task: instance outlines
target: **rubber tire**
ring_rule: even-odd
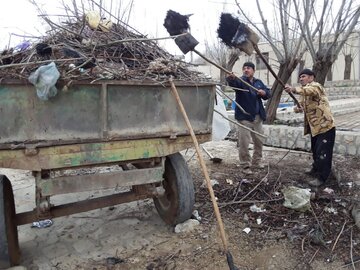
[[[10,180],[4,175],[0,175],[0,269],[6,268],[12,266],[18,265],[20,262],[20,251],[19,247],[17,226],[15,222],[16,213],[12,187]]]
[[[165,194],[161,197],[154,198],[154,204],[160,216],[167,224],[174,225],[181,223],[187,220],[191,217],[193,211],[195,200],[195,194],[193,181],[187,165],[183,157],[179,152],[166,157],[165,164],[165,168],[163,186],[165,190]]]

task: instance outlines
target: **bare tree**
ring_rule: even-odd
[[[307,50],[313,59],[313,67],[318,82],[324,83],[327,75],[331,76],[331,67],[344,44],[351,33],[357,25],[360,14],[360,9],[358,1],[348,0],[335,1],[335,0],[273,0],[274,12],[274,21],[269,24],[263,13],[262,6],[263,2],[256,0],[258,14],[262,20],[260,24],[255,23],[253,19],[248,16],[245,11],[239,4],[237,0],[235,1],[239,9],[240,14],[244,17],[246,22],[250,23],[270,45],[279,63],[278,77],[286,83]],[[272,123],[275,119],[277,109],[283,89],[279,83],[275,82],[272,87],[272,97],[267,104],[268,123]]]
[[[319,1],[305,0],[299,5],[298,0],[293,0],[296,12],[296,17],[309,52],[313,61],[313,69],[316,75],[316,80],[320,83],[324,83],[333,63],[334,63],[338,56],[346,41],[359,22],[360,10],[360,6],[358,1],[348,0],[337,1],[333,0],[323,0]],[[309,13],[306,20],[301,17],[301,11],[305,9],[305,13]],[[316,37],[311,34],[311,30],[312,26],[315,29]],[[340,5],[337,7],[334,5]]]
[[[207,42],[205,42],[206,54],[206,55],[216,63],[222,67],[226,69],[231,71],[236,62],[239,58],[240,53],[241,53],[239,49],[231,49],[229,50],[224,44],[220,42],[211,44],[211,45]],[[220,70],[220,82],[224,84],[225,84],[225,75],[226,75],[224,71]]]
[[[254,19],[247,15],[245,10],[240,6],[237,0],[235,1],[245,22],[250,24],[252,28],[255,28],[260,35],[269,43],[275,55],[278,62],[278,76],[283,82],[287,82],[300,61],[306,50],[306,49],[303,45],[303,38],[300,32],[299,26],[294,18],[290,15],[294,9],[293,0],[274,0],[273,3],[274,9],[273,22],[270,22],[271,28],[269,27],[269,23],[264,14],[260,1],[256,0],[257,6],[257,12],[261,19],[261,23],[257,23]],[[267,113],[267,122],[272,124],[275,119],[277,108],[279,104],[283,90],[282,85],[277,81],[275,81],[272,87],[272,96],[267,103],[266,109]],[[305,13],[303,18],[304,22],[308,19],[309,13]]]

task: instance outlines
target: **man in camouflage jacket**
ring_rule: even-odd
[[[331,172],[333,148],[335,140],[335,125],[333,116],[331,112],[328,100],[326,96],[324,87],[320,84],[314,81],[315,75],[313,71],[309,69],[304,69],[299,76],[301,87],[293,87],[289,85],[286,86],[285,91],[301,95],[301,108],[295,107],[294,110],[297,113],[304,112],[304,134],[311,134],[311,149],[313,156],[313,162],[311,170],[306,173],[316,178],[308,183],[313,186],[319,186],[325,183]]]

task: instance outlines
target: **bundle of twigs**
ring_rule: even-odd
[[[102,5],[90,0],[93,9],[96,5],[101,15],[112,21],[112,27],[106,31],[99,28],[95,29],[89,26],[85,16],[88,11],[84,7],[83,2],[80,10],[74,0],[72,7],[64,5],[65,15],[61,15],[62,22],[56,22],[38,8],[41,17],[49,25],[50,29],[45,36],[33,43],[29,47],[17,51],[13,49],[5,50],[0,54],[0,78],[9,78],[25,79],[41,65],[54,61],[61,74],[61,79],[68,80],[99,80],[103,79],[130,80],[162,80],[171,74],[178,80],[202,81],[207,79],[202,74],[190,69],[188,64],[176,58],[158,46],[155,39],[150,39],[135,30],[105,9]]]

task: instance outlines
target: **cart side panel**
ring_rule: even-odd
[[[100,122],[100,92],[96,86],[78,87],[73,88],[68,92],[59,91],[55,97],[47,101],[42,101],[37,97],[34,87],[26,85],[0,85],[0,111],[2,115],[0,123],[0,143],[22,142],[29,143],[33,141],[46,140],[70,140],[78,138],[86,139],[100,137],[102,127],[96,124]]]
[[[76,83],[70,87],[68,91],[59,90],[56,96],[46,101],[42,101],[37,97],[35,88],[28,84],[0,84],[0,111],[1,115],[0,128],[0,149],[11,149],[15,145],[20,148],[24,146],[33,144],[37,147],[66,144],[109,141],[161,137],[168,137],[172,135],[183,135],[188,133],[184,120],[171,93],[170,88],[157,84],[147,85],[139,84],[109,83],[104,82],[96,84]],[[213,106],[215,91],[214,85],[181,85],[177,86],[180,96],[185,107],[192,125],[196,134],[207,134],[211,133]]]
[[[176,102],[169,88],[165,88],[157,86],[149,86],[145,88],[139,88],[135,86],[119,87],[108,85],[108,129],[110,136],[141,137],[157,137],[167,135],[181,135],[188,134],[187,128],[185,122]],[[211,131],[213,100],[214,100],[212,87],[178,87],[178,91],[194,130],[196,134],[203,134],[212,132]]]

